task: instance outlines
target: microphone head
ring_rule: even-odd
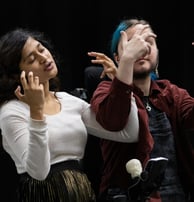
[[[137,178],[135,177],[140,177],[142,172],[142,167],[141,162],[137,159],[133,159],[129,160],[126,164],[126,169],[129,174],[131,174],[132,179]]]

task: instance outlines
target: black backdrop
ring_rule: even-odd
[[[141,17],[149,21],[152,25],[154,30],[158,36],[157,41],[160,54],[159,72],[161,78],[167,78],[181,87],[186,88],[194,97],[193,73],[194,63],[192,58],[194,58],[194,47],[191,46],[191,42],[194,41],[194,16],[191,5],[186,1],[168,0],[116,0],[112,1],[104,0],[75,0],[70,1],[58,0],[53,1],[39,0],[7,0],[1,1],[0,14],[0,35],[16,27],[27,27],[45,32],[51,39],[62,59],[60,70],[60,76],[62,80],[62,88],[67,91],[71,91],[77,87],[84,87],[84,68],[90,65],[90,59],[87,55],[87,51],[101,51],[109,54],[108,44],[114,29],[121,19],[136,16]],[[6,154],[2,151],[0,154],[1,179],[8,179],[2,181],[1,192],[1,197],[7,196],[7,201],[13,201],[14,195],[11,191],[15,189],[15,178],[13,171],[7,176],[7,172],[13,168],[13,162],[7,162]]]
[[[187,88],[190,93],[194,96],[194,85],[192,85],[192,76],[191,72],[194,65],[191,58],[194,56],[194,47],[191,46],[191,41],[194,40],[194,24],[192,20],[193,15],[189,13],[190,9],[187,1],[182,1],[170,0],[166,1],[150,0],[117,0],[113,1],[103,0],[98,0],[66,1],[62,0],[58,1],[33,0],[18,0],[12,1],[8,0],[1,5],[0,17],[1,21],[0,30],[0,35],[13,28],[20,26],[39,30],[44,32],[50,37],[54,44],[62,59],[60,70],[60,76],[62,80],[62,89],[69,91],[77,87],[84,87],[83,76],[83,71],[86,66],[90,65],[90,59],[87,55],[87,51],[93,50],[96,51],[102,51],[109,54],[108,44],[112,33],[115,27],[122,18],[137,16],[142,17],[150,22],[158,37],[157,41],[160,52],[160,60],[159,69],[160,77],[169,79],[182,87]]]

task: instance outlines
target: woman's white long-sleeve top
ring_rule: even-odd
[[[15,100],[10,101],[2,106],[0,110],[0,126],[2,134],[3,144],[4,149],[8,152],[14,161],[18,174],[26,172],[34,178],[40,180],[45,179],[49,172],[51,165],[60,162],[67,160],[79,160],[83,158],[88,133],[96,136],[100,138],[103,138],[121,142],[137,142],[139,129],[138,114],[134,98],[132,98],[131,109],[128,122],[126,126],[122,131],[114,132],[108,131],[101,127],[97,121],[94,113],[91,109],[90,104],[81,99],[64,92],[58,92],[56,95],[61,105],[61,111],[54,115],[45,115],[44,121],[40,121],[31,119],[30,116],[29,106],[21,101]]]

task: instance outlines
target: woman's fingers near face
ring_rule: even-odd
[[[29,72],[27,76],[28,80],[28,84],[30,85],[34,83],[33,72]]]
[[[40,77],[36,76],[34,78],[34,83],[37,85],[39,85],[39,78]]]
[[[34,73],[30,71],[27,75],[25,71],[22,71],[21,76],[21,83],[23,87],[23,88],[27,88],[29,86],[35,85],[39,85],[39,78],[38,76],[34,76],[33,74]]]
[[[25,87],[27,84],[26,75],[25,71],[22,71],[20,78],[22,86]]]

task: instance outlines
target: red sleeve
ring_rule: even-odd
[[[113,81],[102,81],[98,86],[96,90],[94,91],[93,96],[91,99],[91,106],[94,111],[95,111],[97,120],[102,126],[108,130],[115,131],[122,130],[124,127],[127,121],[129,115],[131,104],[131,98],[132,86],[124,83],[115,78]]]

